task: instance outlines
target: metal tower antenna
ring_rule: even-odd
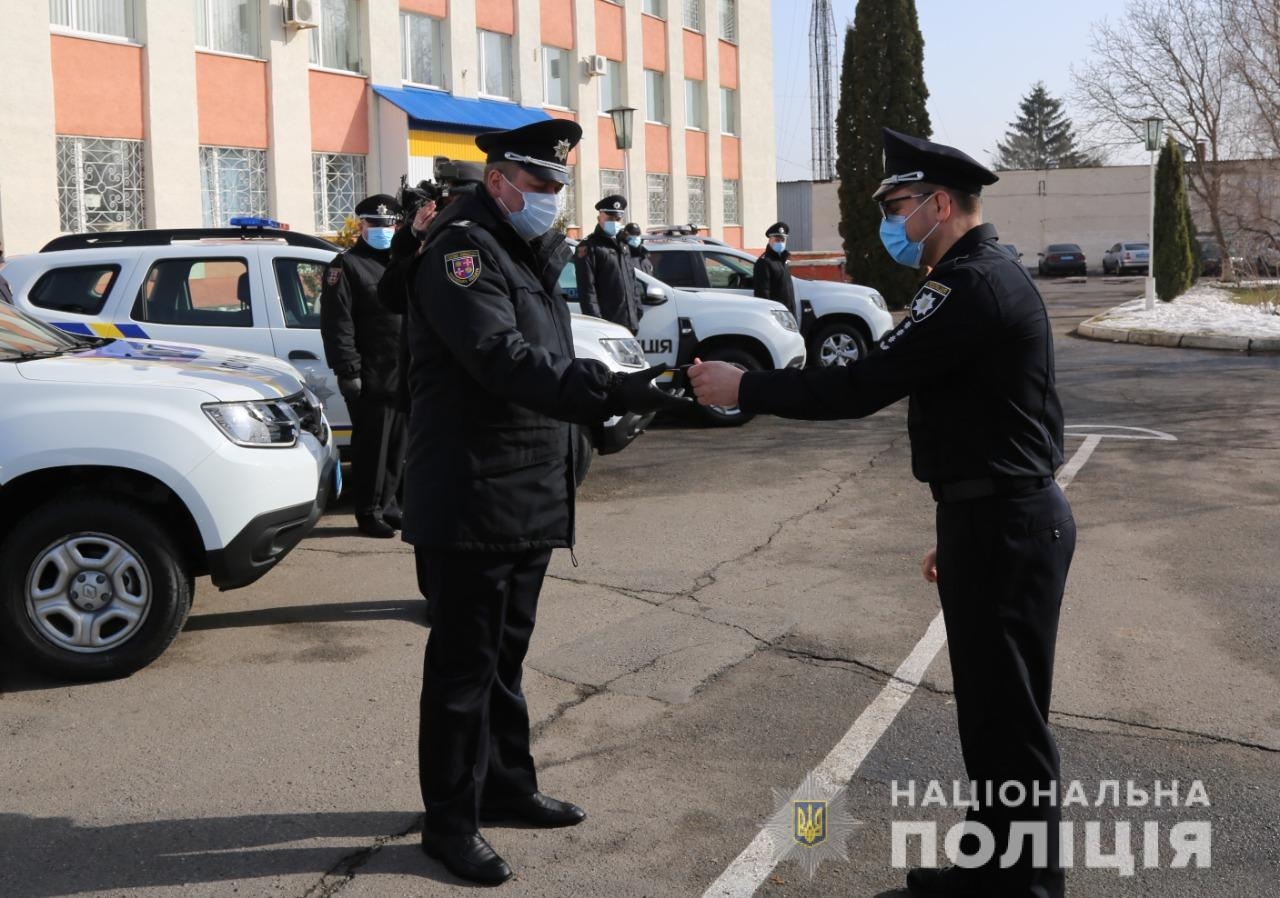
[[[834,65],[835,26],[830,0],[812,0],[810,31],[811,76],[810,81],[812,143],[812,176],[814,181],[831,181],[834,176],[835,148],[834,126],[835,114],[834,91],[835,86]]]

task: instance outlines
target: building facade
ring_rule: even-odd
[[[7,4],[0,45],[10,75],[0,87],[0,239],[9,254],[32,251],[62,231],[224,225],[232,215],[264,215],[321,234],[338,229],[360,196],[397,190],[401,175],[429,179],[435,157],[481,160],[473,135],[553,116],[576,119],[584,128],[584,141],[569,159],[574,175],[566,212],[571,226],[593,227],[595,200],[612,191],[628,195],[632,219],[646,225],[695,223],[736,246],[759,246],[775,211],[770,0],[35,0]],[[635,108],[632,149],[618,150],[610,108]]]

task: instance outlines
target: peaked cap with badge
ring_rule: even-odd
[[[613,214],[622,215],[627,208],[627,201],[624,196],[617,194],[612,194],[604,197],[595,204],[594,208],[598,211]]]
[[[372,224],[393,224],[398,218],[401,212],[401,208],[395,197],[387,194],[374,194],[360,201],[355,207],[355,215],[359,218],[368,221]]]
[[[784,222],[776,222],[767,229],[765,233],[766,237],[780,236],[785,237],[789,236],[789,226]]]
[[[506,161],[516,162],[532,174],[544,180],[569,184],[568,155],[582,138],[582,129],[575,121],[553,118],[510,130],[480,134],[475,139],[476,146],[487,154],[486,159],[488,163]]]
[[[883,128],[885,178],[873,195],[873,200],[879,200],[900,185],[921,182],[957,190],[974,195],[980,195],[982,188],[998,181],[997,175],[960,150],[899,132],[889,128]]]

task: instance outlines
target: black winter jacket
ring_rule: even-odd
[[[640,311],[629,247],[619,240],[608,236],[597,226],[594,232],[580,242],[574,255],[579,302],[583,313],[612,321],[626,327],[634,334],[638,330]]]
[[[340,377],[360,377],[362,381],[362,398],[392,404],[396,401],[401,379],[400,346],[401,316],[386,308],[378,299],[378,285],[390,258],[389,251],[376,250],[360,239],[353,247],[337,256],[327,270],[321,296],[321,328],[327,365]]]
[[[767,248],[754,264],[753,279],[753,291],[755,296],[779,302],[792,312],[798,322],[800,318],[800,312],[795,297],[792,277],[787,265],[790,255],[785,249],[782,254],[775,253],[771,248]]]

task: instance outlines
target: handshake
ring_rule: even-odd
[[[658,365],[633,373],[616,375],[610,389],[610,398],[617,410],[641,413],[687,409],[695,403],[693,398],[682,394],[691,389],[699,405],[729,408],[738,406],[738,390],[743,370],[729,363],[716,361],[704,362],[695,358],[695,364],[671,368],[665,365]],[[671,391],[658,388],[653,382],[668,371],[674,372]]]

